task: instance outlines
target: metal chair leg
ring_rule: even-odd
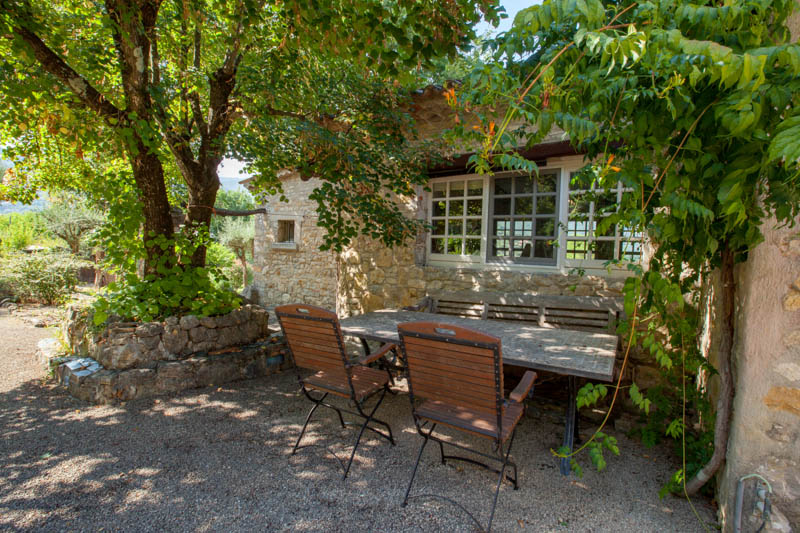
[[[514,431],[509,442],[508,448],[503,459],[503,464],[500,471],[490,515],[487,532],[491,532],[491,528],[495,512],[500,490],[505,475],[505,471],[510,461],[508,461],[513,443],[515,432]],[[516,477],[514,482],[516,486]],[[502,452],[502,444],[500,449]]]
[[[429,438],[428,436],[424,436],[424,440],[420,448],[417,459],[413,468],[412,476],[408,485],[402,505],[402,507],[406,507],[408,502],[409,495],[413,484],[420,461],[424,450],[428,442]],[[429,432],[432,432],[436,425],[434,424]]]
[[[309,412],[306,418],[305,422],[298,438],[296,442],[292,451],[291,455],[295,455],[309,423],[312,416],[316,410],[321,404],[327,396],[326,392],[319,400],[315,400],[304,390],[304,391],[308,397],[312,399],[315,403]],[[339,414],[340,419],[342,418],[340,412]],[[344,424],[343,420],[341,424]]]
[[[369,423],[373,420],[373,416],[381,404],[386,394],[386,390],[384,390],[376,404],[370,413],[371,414],[365,416],[365,420],[360,430],[352,451],[350,458],[344,473],[343,480],[347,478],[348,474],[361,439],[365,430],[370,429],[377,432],[374,428],[368,428]],[[386,425],[390,432],[389,437],[390,441],[394,446],[394,441],[390,428],[387,423]],[[359,411],[363,415],[360,404],[356,404]]]

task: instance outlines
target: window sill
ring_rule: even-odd
[[[272,243],[270,248],[280,250],[296,251],[298,247],[296,242],[287,242],[285,243]]]

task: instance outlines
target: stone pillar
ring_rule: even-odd
[[[737,481],[743,476],[757,472],[772,484],[773,518],[763,531],[800,531],[800,403],[800,226],[777,228],[772,220],[762,228],[766,240],[755,248],[738,271],[737,341],[734,350],[735,395],[731,430],[725,467],[720,477],[719,492],[720,512],[725,531],[734,531],[734,511]],[[747,497],[742,518],[743,531],[755,531],[762,521],[760,515],[753,512],[753,497]],[[752,494],[754,480],[749,480],[748,496]]]
[[[773,519],[763,531],[800,531],[800,399],[800,227],[799,219],[793,228],[776,228],[773,220],[762,227],[765,239],[749,256],[738,272],[739,301],[736,326],[738,332],[733,361],[736,392],[731,430],[725,467],[719,478],[718,496],[721,517],[726,533],[734,530],[734,511],[737,482],[744,474],[757,473],[765,477],[772,485]],[[756,531],[761,518],[752,515],[752,500],[747,499],[742,518],[743,531]],[[800,41],[800,12],[796,11],[787,22],[794,42]]]

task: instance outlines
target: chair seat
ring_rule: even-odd
[[[498,437],[498,432],[496,415],[486,413],[438,401],[426,400],[416,410],[417,416],[438,424],[443,424],[488,438],[494,439]],[[506,406],[502,419],[502,435],[499,436],[501,441],[506,441],[523,415],[524,404],[512,402]]]
[[[356,400],[360,400],[383,388],[389,382],[389,377],[386,372],[363,366],[353,366],[352,371],[352,382],[356,397]],[[349,398],[351,393],[345,372],[320,371],[303,379],[304,384],[309,387],[340,396]]]

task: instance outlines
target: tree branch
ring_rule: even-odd
[[[256,214],[267,214],[266,208],[258,208],[250,210],[238,211],[240,210],[232,210],[220,208],[212,208],[212,212],[214,215],[223,216],[239,217],[255,215]]]
[[[12,31],[30,46],[35,57],[44,70],[54,76],[73,92],[85,105],[105,118],[120,121],[124,118],[120,110],[71,67],[57,54],[45,44],[41,38],[23,26],[14,26]]]

